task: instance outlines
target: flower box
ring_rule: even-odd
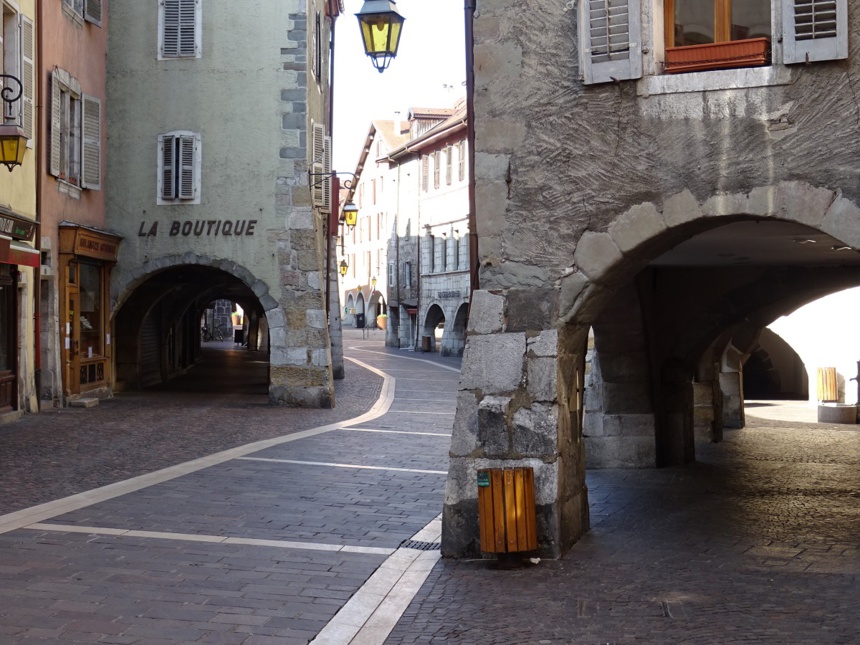
[[[769,38],[762,37],[752,39],[666,48],[665,72],[670,73],[675,73],[759,66],[767,64],[769,51]]]

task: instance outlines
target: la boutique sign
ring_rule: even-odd
[[[138,237],[158,237],[160,230],[164,233],[166,227],[166,235],[170,237],[183,236],[181,237],[253,236],[258,220],[234,219],[200,220],[179,222],[174,220],[160,229],[157,220],[150,223],[141,220]]]

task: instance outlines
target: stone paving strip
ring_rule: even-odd
[[[273,463],[280,463],[300,465],[354,469],[381,470],[399,472],[406,472],[430,474],[447,475],[447,471],[435,470],[425,470],[404,468],[372,466],[357,464],[347,464],[327,462],[313,462],[294,460],[251,457],[242,457],[238,459],[246,461],[259,461]]]
[[[395,409],[395,380],[387,364],[384,370],[347,358],[383,378],[381,396],[367,413],[345,421],[243,446],[0,517],[0,572],[7,584],[0,590],[0,642],[21,643],[40,638],[62,642],[163,643],[217,642],[230,643],[301,643],[369,645],[383,642],[440,558],[441,515],[416,532],[415,519],[440,508],[448,457],[437,442],[450,438],[450,413],[429,410]],[[441,382],[425,378],[422,383],[434,383],[434,400],[416,398],[411,405],[452,404],[452,399],[441,399]],[[379,352],[367,352],[397,361],[411,360],[456,372],[451,366]],[[356,473],[344,479],[337,471]],[[326,474],[316,477],[308,467]]]

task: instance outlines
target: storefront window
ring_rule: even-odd
[[[82,358],[90,358],[103,355],[102,340],[102,324],[103,314],[101,304],[101,294],[102,288],[101,266],[79,263],[80,312],[79,319],[80,345]]]

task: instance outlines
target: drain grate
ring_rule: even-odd
[[[411,539],[405,541],[400,544],[400,548],[408,548],[418,550],[427,551],[440,550],[440,543],[436,542],[431,542],[412,540]]]

